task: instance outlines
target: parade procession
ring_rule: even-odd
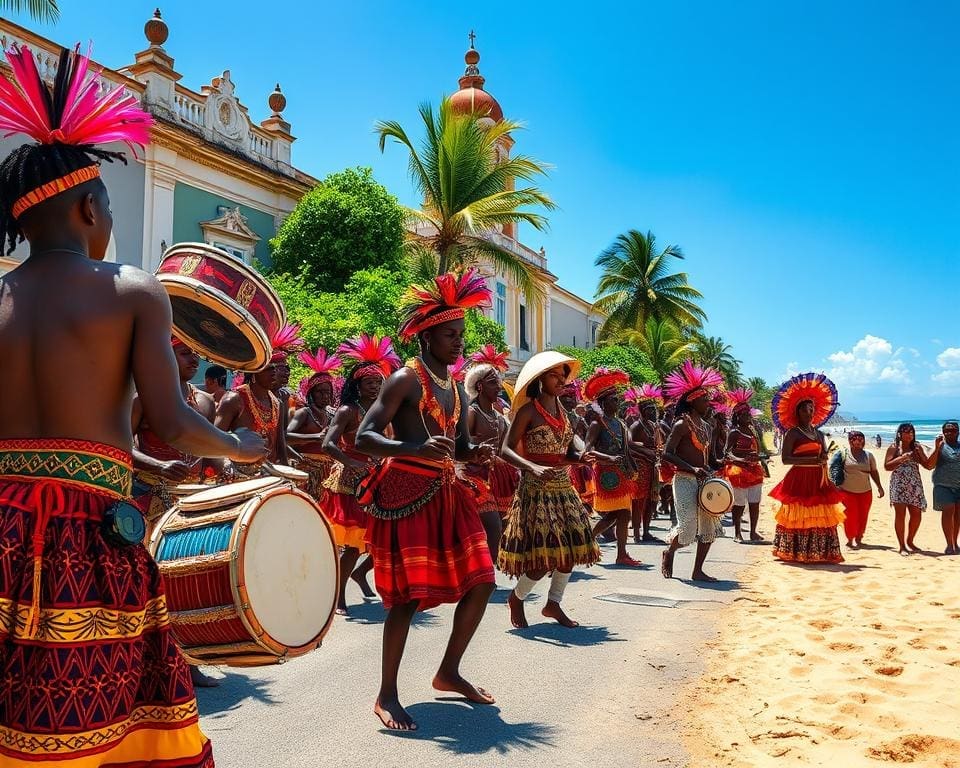
[[[320,183],[290,165],[291,133],[279,84],[269,100],[273,114],[257,128],[234,96],[230,71],[194,93],[183,87],[163,46],[168,32],[158,9],[144,28],[150,45],[131,67],[108,74],[83,46],[51,50],[11,22],[0,68],[0,165],[0,749],[1,767],[203,768],[262,765],[267,754],[290,766],[371,764],[532,765],[771,765],[788,753],[766,739],[794,739],[779,720],[855,715],[816,682],[829,658],[872,641],[830,634],[844,620],[810,604],[884,555],[863,544],[872,497],[887,480],[900,558],[884,567],[901,568],[927,551],[916,539],[928,492],[941,516],[947,556],[960,554],[960,429],[948,419],[925,447],[922,423],[900,423],[879,469],[857,424],[840,415],[842,369],[789,369],[776,386],[743,375],[722,339],[705,336],[699,292],[667,269],[681,251],[635,229],[620,235],[595,261],[602,271],[593,301],[561,288],[540,252],[519,242],[518,224],[543,232],[553,201],[532,183],[546,167],[512,149],[519,130],[485,89],[472,33],[458,92],[418,111],[427,135],[421,146],[392,120],[375,124],[380,150],[405,149],[421,209],[392,205],[398,242],[390,261],[351,262],[389,217],[381,212],[352,227],[356,250],[313,261],[290,243],[311,225],[327,236],[309,197],[376,186],[363,169]],[[176,143],[182,168],[238,165],[234,207],[221,183],[203,194],[171,180],[166,215],[156,193],[160,162]],[[143,166],[142,261],[117,259],[118,242],[127,243],[128,168]],[[849,617],[887,638],[886,662],[864,661],[878,675],[898,678],[897,649],[875,604]],[[921,749],[887,740],[881,747],[858,745],[858,757],[928,764]],[[256,182],[267,178],[275,210],[256,218]],[[742,695],[768,731],[742,735]],[[855,686],[895,700],[903,691],[871,682]],[[183,225],[184,200],[210,211]],[[274,164],[254,169],[247,141]],[[235,145],[210,139],[237,124]],[[798,751],[799,764],[824,764]],[[919,538],[940,536],[929,522]]]

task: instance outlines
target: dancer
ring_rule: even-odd
[[[564,410],[574,436],[574,442],[581,441],[579,446],[582,450],[587,431],[587,424],[584,416],[579,412],[582,408],[583,384],[581,380],[575,379],[565,384],[559,396],[559,401]],[[593,497],[592,482],[592,470],[589,465],[581,463],[574,463],[566,466],[574,488],[577,492],[588,513],[592,514]]]
[[[281,435],[281,409],[279,399],[272,393],[276,386],[276,366],[272,363],[263,369],[246,377],[222,398],[215,414],[215,426],[223,431],[250,430],[263,437],[267,446],[267,459],[274,463],[285,464],[287,459],[285,436]],[[230,467],[241,479],[260,477],[262,461],[249,464],[235,462]]]
[[[708,460],[709,467],[712,472],[717,472],[723,469],[725,461],[727,441],[730,423],[731,407],[728,401],[728,394],[720,388],[714,395],[710,403],[711,442]]]
[[[602,516],[593,529],[594,538],[615,526],[618,553],[615,563],[632,567],[640,566],[641,562],[631,557],[626,549],[632,502],[635,492],[634,476],[636,472],[628,426],[617,415],[619,404],[617,389],[630,383],[629,375],[620,370],[599,367],[585,384],[584,395],[600,409],[599,418],[588,429],[585,449],[596,457],[593,467],[594,511]]]
[[[490,445],[493,455],[488,463],[482,464],[468,462],[464,466],[469,477],[481,485],[482,494],[489,500],[487,509],[481,508],[479,513],[485,529],[492,560],[496,562],[502,528],[501,520],[509,511],[519,480],[519,471],[500,457],[500,450],[508,429],[508,421],[495,407],[502,385],[501,374],[507,370],[507,353],[498,353],[493,345],[488,344],[470,357],[473,364],[466,373],[465,388],[468,397],[474,397],[467,412],[467,423],[472,443]]]
[[[287,428],[287,442],[299,455],[298,468],[308,473],[307,493],[319,502],[323,494],[322,484],[329,474],[334,459],[323,451],[323,443],[335,412],[336,381],[333,374],[343,366],[342,361],[322,348],[313,353],[305,350],[299,353],[298,359],[314,372],[300,381],[299,394],[305,405],[296,410]]]
[[[635,502],[640,516],[641,532],[637,530],[637,524],[634,520],[634,540],[644,543],[665,543],[651,533],[650,528],[659,496],[659,463],[663,450],[663,437],[658,418],[659,409],[662,404],[662,388],[649,384],[644,384],[632,393],[631,398],[638,410],[637,418],[631,427],[631,438],[635,446],[634,455],[637,467]]]
[[[874,455],[865,449],[865,435],[858,430],[852,430],[847,434],[849,449],[841,452],[844,474],[843,483],[839,486],[845,513],[844,526],[848,547],[857,549],[862,543],[872,502],[871,478],[876,485],[878,497],[882,498],[884,494]]]
[[[528,627],[523,602],[540,579],[552,571],[547,603],[540,613],[568,628],[580,626],[566,615],[560,604],[574,565],[592,565],[600,559],[600,551],[593,535],[588,513],[571,483],[565,464],[594,460],[596,455],[577,451],[573,444],[573,431],[558,398],[565,384],[580,368],[580,362],[556,351],[537,353],[526,362],[518,377],[512,411],[514,416],[503,450],[503,457],[521,470],[521,480],[502,535],[498,563],[501,571],[519,580],[508,601],[512,625],[517,628]]]
[[[957,421],[950,420],[942,424],[942,434],[937,437],[934,450],[928,460],[926,467],[933,470],[933,508],[941,513],[942,528],[946,543],[945,554],[960,554],[958,539],[960,535],[960,443],[958,439],[960,428]]]
[[[276,462],[287,466],[296,452],[289,449],[286,439],[289,423],[297,408],[303,405],[299,400],[299,393],[290,389],[289,382],[291,373],[289,357],[305,349],[306,343],[300,336],[301,325],[287,324],[276,333],[271,341],[273,353],[270,361],[275,369],[273,393],[280,404],[279,442]]]
[[[461,677],[460,663],[495,588],[493,567],[476,504],[476,489],[456,475],[454,460],[486,462],[493,454],[491,449],[470,443],[463,389],[449,378],[449,368],[462,353],[466,309],[490,306],[490,293],[482,276],[472,269],[459,276],[449,273],[438,276],[427,286],[413,286],[405,296],[401,337],[406,341],[418,340],[421,354],[388,379],[360,426],[356,446],[361,452],[388,459],[362,488],[361,501],[370,501],[371,520],[368,535],[377,588],[389,613],[384,624],[381,687],[373,710],[388,729],[413,730],[417,725],[399,702],[397,678],[413,613],[445,603],[457,603],[450,640],[432,684],[436,690],[455,692],[478,704],[493,704],[493,696]],[[392,423],[395,439],[384,434]]]
[[[675,474],[675,468],[665,457],[661,456],[658,478],[660,483],[659,502],[659,508],[661,513],[670,519],[672,525],[676,525],[677,519],[672,485],[672,481]],[[676,421],[675,404],[670,403],[665,405],[660,426],[662,434],[668,438]]]
[[[899,554],[905,556],[922,550],[913,542],[920,526],[922,512],[928,507],[919,470],[919,466],[926,466],[929,460],[922,445],[916,441],[915,429],[912,423],[903,423],[898,426],[894,442],[888,447],[885,458],[885,469],[891,472],[889,483],[889,501],[895,512],[895,531],[899,545]],[[909,523],[905,521],[909,513]]]
[[[727,438],[723,474],[733,488],[733,506],[731,510],[735,541],[742,542],[741,521],[744,510],[748,507],[750,524],[749,541],[758,543],[762,538],[757,531],[764,473],[760,460],[760,442],[753,425],[753,417],[750,401],[754,394],[752,389],[739,388],[728,393],[732,405],[732,418],[733,426]]]
[[[781,461],[791,467],[784,478],[768,495],[781,503],[775,515],[777,523],[773,547],[774,557],[788,562],[811,563],[842,563],[837,527],[844,519],[840,494],[827,478],[827,448],[823,434],[818,428],[830,418],[837,408],[837,392],[832,382],[824,374],[803,373],[785,382],[774,396],[771,409],[775,425],[784,432]]]
[[[348,613],[345,595],[347,581],[350,577],[358,584],[366,598],[375,597],[367,581],[367,575],[374,565],[370,557],[356,569],[360,553],[367,550],[366,539],[369,518],[367,512],[358,502],[356,495],[357,485],[373,466],[373,461],[355,449],[357,429],[379,394],[383,383],[400,365],[400,360],[394,351],[391,339],[362,334],[344,342],[337,350],[343,357],[355,361],[347,373],[341,397],[341,403],[323,441],[323,449],[335,460],[330,473],[323,485],[325,491],[320,505],[331,523],[337,545],[341,547],[339,592],[336,612],[342,616]]]
[[[665,379],[664,392],[676,401],[675,412],[677,419],[671,430],[664,451],[664,459],[676,468],[672,480],[677,522],[670,532],[668,546],[662,556],[662,576],[672,578],[675,553],[678,548],[687,546],[696,541],[697,546],[692,576],[693,581],[715,582],[717,579],[704,573],[703,567],[707,555],[716,535],[716,520],[699,506],[699,484],[709,476],[709,457],[711,442],[711,428],[706,418],[713,390],[722,384],[722,375],[710,368],[700,368],[688,360]]]
[[[25,237],[31,250],[24,262],[0,280],[0,357],[3,361],[4,389],[0,404],[0,526],[3,536],[0,576],[0,733],[0,763],[6,768],[33,766],[169,765],[184,768],[213,766],[210,743],[199,730],[197,706],[187,667],[175,645],[157,567],[140,542],[142,516],[130,503],[132,471],[130,419],[134,381],[145,413],[158,437],[186,454],[254,460],[264,452],[259,436],[223,434],[186,404],[178,388],[177,364],[171,346],[170,299],[155,278],[128,265],[103,263],[113,227],[107,190],[100,178],[99,161],[123,160],[123,155],[96,145],[116,141],[145,146],[150,119],[133,98],[88,76],[89,58],[62,50],[52,88],[39,77],[33,51],[22,45],[7,53],[15,81],[0,77],[0,133],[24,133],[33,141],[19,146],[0,165],[0,243],[11,251]]]
[[[204,374],[204,390],[213,397],[214,405],[218,404],[226,392],[227,378],[227,370],[223,367],[219,365],[212,365],[207,367]]]

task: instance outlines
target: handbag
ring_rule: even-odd
[[[845,473],[846,449],[836,451],[830,461],[829,468],[829,476],[832,483],[838,487],[842,486],[845,481]]]

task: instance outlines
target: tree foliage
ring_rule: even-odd
[[[672,321],[650,316],[641,329],[619,332],[616,338],[619,343],[635,347],[645,354],[657,375],[661,379],[676,368],[692,354],[693,347]]]
[[[622,369],[629,374],[634,384],[659,381],[659,376],[644,353],[634,346],[630,345],[610,344],[587,350],[574,347],[563,346],[557,347],[557,351],[579,360],[582,366],[580,374],[580,378],[587,378],[600,366]]]
[[[270,242],[274,272],[303,276],[323,291],[341,291],[355,272],[379,267],[399,268],[402,258],[404,212],[396,198],[374,179],[370,168],[349,168],[330,175],[303,197]]]
[[[25,13],[35,20],[42,22],[57,22],[59,18],[59,9],[57,0],[0,0],[0,11],[7,11],[16,14]]]

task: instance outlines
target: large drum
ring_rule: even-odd
[[[195,663],[254,666],[278,663],[303,654],[319,646],[333,619],[338,591],[338,553],[328,522],[309,497],[278,478],[261,478],[213,488],[181,499],[158,523],[148,546],[162,573],[173,631],[187,659]]]
[[[719,477],[712,477],[703,482],[699,490],[699,505],[713,517],[722,517],[733,507],[733,489],[729,482]]]
[[[255,371],[263,369],[269,362],[272,354],[270,339],[286,322],[285,309],[275,292],[260,274],[219,248],[202,243],[182,243],[169,248],[165,253],[156,273],[170,297],[173,317],[173,326],[175,334],[207,359],[234,370]]]

